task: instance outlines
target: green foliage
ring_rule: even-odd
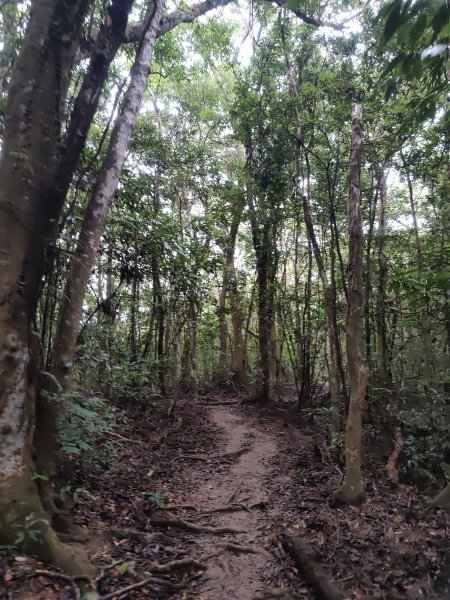
[[[404,432],[404,442],[403,451],[407,468],[423,480],[431,480],[436,481],[436,474],[442,479],[450,475],[450,440],[448,434],[448,427],[450,420],[450,408],[447,395],[425,386],[426,391],[418,403],[416,398],[410,407],[411,400],[405,399],[404,408],[398,411],[397,416]]]
[[[164,493],[160,492],[156,491],[158,492],[145,492],[145,496],[156,505],[157,508],[161,509],[165,508],[165,506]]]
[[[393,50],[394,56],[385,68],[381,76],[381,80],[386,89],[386,98],[389,99],[396,91],[401,81],[419,80],[422,89],[420,95],[414,101],[417,120],[434,119],[438,104],[445,101],[445,95],[447,84],[445,76],[446,63],[448,59],[448,44],[450,40],[450,9],[446,0],[420,0],[416,2],[401,0],[394,0],[384,5],[380,10],[376,20],[383,24],[383,31],[378,44],[379,51]]]
[[[13,546],[20,548],[25,541],[29,540],[36,542],[41,538],[42,527],[47,525],[48,523],[45,519],[38,517],[33,513],[26,516],[24,524],[13,525],[18,531],[16,539]]]
[[[63,402],[64,408],[60,413],[59,429],[61,448],[61,452],[72,460],[76,460],[95,465],[102,461],[111,459],[112,446],[107,442],[100,444],[105,432],[114,428],[117,416],[117,409],[106,400],[95,396],[86,396],[80,391],[74,390],[61,396],[58,401]]]

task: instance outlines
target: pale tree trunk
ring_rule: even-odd
[[[142,102],[148,75],[150,71],[153,49],[164,0],[156,0],[147,11],[145,32],[138,49],[135,61],[131,71],[131,79],[124,97],[122,109],[116,120],[111,136],[110,143],[89,200],[62,299],[58,325],[53,354],[51,371],[54,378],[48,382],[49,394],[55,394],[59,391],[54,381],[63,389],[69,386],[82,312],[84,298],[88,282],[97,253],[108,209],[117,188],[127,149]],[[57,424],[59,408],[54,402],[43,399],[40,407],[41,419],[46,434],[37,436],[37,453],[40,472],[51,481],[55,475],[56,467],[55,457],[58,447]]]
[[[230,282],[230,289],[229,293],[230,299],[231,316],[233,333],[232,352],[232,362],[231,367],[233,374],[233,383],[236,388],[240,390],[246,387],[248,383],[248,379],[245,370],[245,354],[243,338],[243,320],[241,310],[239,304],[237,285],[233,259],[233,276]]]
[[[419,272],[423,272],[423,258],[417,215],[416,202],[414,196],[413,184],[405,157],[401,150],[400,154],[406,175],[411,213],[413,224],[413,230],[416,249],[417,265]],[[421,338],[423,341],[423,374],[428,380],[432,379],[434,369],[431,338],[430,331],[428,314],[421,319],[419,324],[421,332]]]
[[[33,521],[36,540],[27,535],[23,544],[25,550],[72,573],[91,573],[92,569],[84,556],[61,543],[51,525],[33,476],[36,470],[33,460],[34,407],[38,372],[42,363],[40,344],[31,327],[44,268],[44,251],[47,239],[54,226],[49,217],[54,207],[47,204],[47,195],[54,179],[60,142],[61,113],[80,27],[88,4],[87,0],[73,0],[64,4],[58,0],[36,0],[33,4],[24,41],[12,74],[6,111],[5,128],[0,166],[0,297],[0,460],[0,544],[15,544],[18,533]]]
[[[228,335],[226,319],[226,303],[228,282],[227,257],[224,258],[223,268],[222,285],[219,296],[218,314],[219,320],[219,358],[217,372],[217,383],[224,383],[227,379],[228,371],[228,367],[226,359],[227,355],[227,339]]]
[[[386,309],[387,301],[387,291],[388,259],[384,248],[384,244],[386,221],[387,195],[386,175],[382,175],[379,185],[380,193],[380,200],[378,230],[378,257],[379,275],[377,304],[376,327],[377,351],[379,362],[379,371],[382,385],[391,389],[392,380],[389,361]]]
[[[190,394],[192,399],[196,400],[198,395],[197,355],[197,317],[195,309],[192,305],[189,309],[189,313],[186,327],[184,343],[184,350],[182,362],[182,374],[183,386]]]
[[[239,205],[234,208],[234,212],[229,234],[229,244],[227,248],[226,255],[227,286],[230,305],[233,337],[232,335],[231,369],[233,374],[233,385],[239,390],[246,387],[248,382],[246,376],[244,363],[245,359],[242,330],[243,324],[243,320],[241,310],[239,304],[238,290],[234,260],[236,240],[244,204],[242,200]]]
[[[356,101],[352,108],[352,134],[349,171],[349,202],[348,211],[349,233],[348,296],[348,316],[346,333],[347,365],[349,376],[350,395],[345,444],[345,476],[343,484],[335,493],[335,497],[338,501],[353,504],[359,504],[364,498],[364,487],[361,470],[362,438],[362,414],[367,378],[367,370],[362,361],[362,328],[363,306],[362,282],[363,264],[363,238],[361,212],[361,190],[360,181],[362,142],[362,106]]]

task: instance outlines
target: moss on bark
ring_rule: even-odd
[[[4,507],[0,515],[0,543],[7,545],[19,545],[24,552],[34,555],[40,560],[50,563],[68,573],[72,575],[91,577],[95,574],[95,569],[82,550],[62,543],[50,523],[49,516],[43,507],[36,483],[33,479],[31,469],[22,463],[20,471],[16,471],[10,474],[0,482],[0,506]]]

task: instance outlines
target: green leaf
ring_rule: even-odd
[[[300,0],[287,0],[287,7],[291,10],[296,10],[300,8]]]
[[[419,55],[415,55],[411,66],[411,75],[416,78],[419,78],[421,75],[423,70],[422,63],[422,62]]]
[[[436,36],[448,25],[450,17],[450,11],[445,2],[443,2],[436,12],[432,20],[431,25]]]
[[[381,20],[386,18],[392,11],[397,5],[401,5],[401,0],[393,0],[392,2],[387,4],[380,9],[376,18],[377,20]]]
[[[410,35],[411,30],[414,24],[412,21],[407,21],[407,22],[401,25],[398,29],[396,35],[398,42],[402,44],[406,42]]]
[[[401,23],[401,2],[397,2],[390,13],[386,21],[384,29],[384,40],[386,44],[389,41],[399,27]]]
[[[420,14],[418,18],[414,24],[411,30],[409,38],[412,45],[415,46],[422,36],[425,30],[428,20],[427,14]]]

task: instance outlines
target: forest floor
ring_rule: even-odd
[[[100,571],[87,598],[151,598],[181,600],[215,600],[314,599],[315,593],[302,577],[302,571],[285,551],[284,536],[297,537],[314,550],[313,559],[319,561],[327,581],[341,591],[335,597],[349,600],[374,599],[450,599],[450,563],[448,522],[443,511],[427,509],[427,497],[411,486],[391,487],[383,476],[383,462],[368,454],[365,469],[367,499],[361,507],[334,506],[330,497],[342,479],[342,471],[327,449],[325,434],[318,426],[304,423],[292,407],[222,404],[230,398],[217,395],[194,404],[182,401],[175,409],[172,419],[139,418],[133,430],[125,426],[110,433],[106,468],[86,476],[78,475],[72,499],[66,502],[77,525],[65,536],[73,542],[82,544]],[[80,597],[75,581],[28,557],[12,554],[0,561],[0,597],[18,600],[66,600]]]

